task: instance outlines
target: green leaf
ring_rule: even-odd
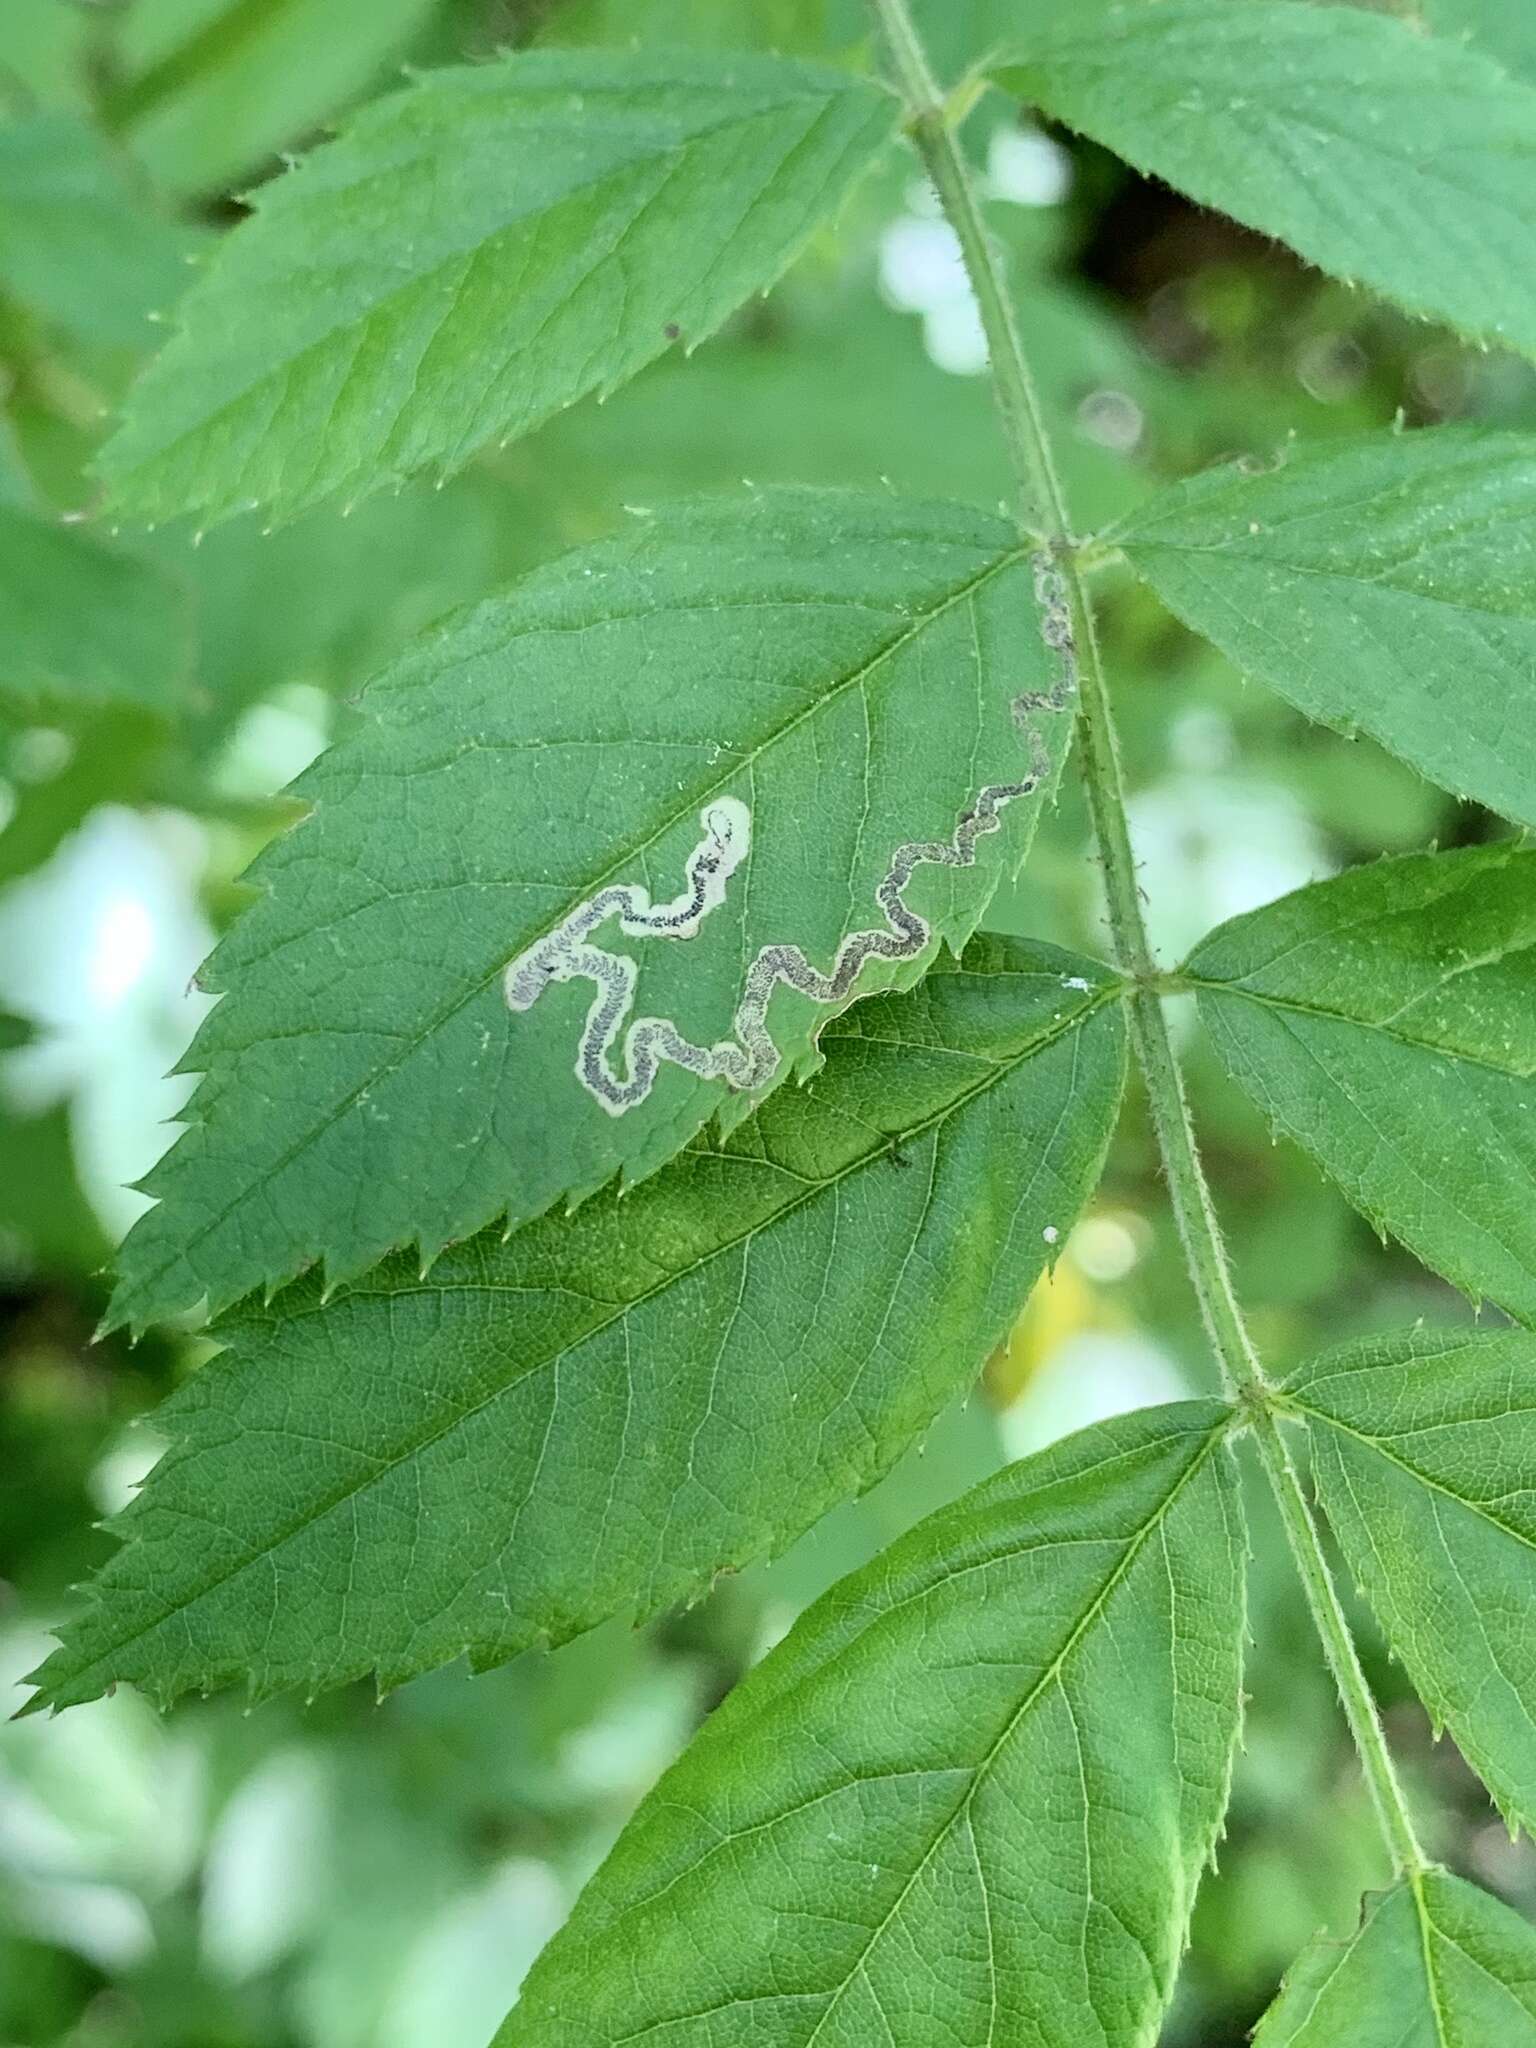
[[[41,867],[99,806],[109,804],[132,806],[164,801],[177,721],[166,719],[164,706],[154,712],[128,704],[109,710],[86,699],[71,699],[75,715],[69,715],[62,697],[55,693],[46,705],[48,719],[62,727],[73,749],[61,770],[38,781],[21,781],[14,786],[14,803],[0,830],[0,887]],[[8,705],[0,698],[7,716],[0,726],[1,742],[40,708],[35,699]]]
[[[1536,2048],[1536,1933],[1509,1907],[1460,1879],[1433,1870],[1368,1902],[1360,1929],[1345,1946],[1322,1937],[1305,1951],[1255,2034],[1255,2048],[1422,2048],[1465,2048],[1476,2042],[1500,2048]]]
[[[1000,879],[1018,871],[1066,746],[1069,673],[1039,630],[1031,563],[1007,523],[968,511],[835,494],[785,493],[684,506],[551,566],[419,642],[365,694],[362,725],[293,786],[314,816],[263,854],[251,874],[266,890],[212,956],[205,985],[232,991],[207,1019],[184,1064],[207,1075],[188,1110],[191,1127],[145,1185],[163,1199],[127,1240],[115,1313],[134,1322],[290,1279],[322,1250],[331,1278],[349,1278],[408,1241],[432,1255],[502,1214],[519,1224],[559,1199],[658,1168],[718,1111],[738,1121],[764,1089],[813,1064],[814,1035],[837,1005],[804,993],[807,960],[831,982],[864,963],[846,997],[916,980],[944,941],[956,949],[974,932]],[[689,1044],[632,1065],[643,1019],[671,1020]],[[669,907],[687,944],[643,921]],[[571,950],[591,915],[597,960]]]
[[[548,44],[621,43],[629,48],[676,44],[735,51],[753,49],[815,55],[868,65],[879,44],[868,0],[560,0],[537,31],[535,40]],[[1016,35],[1019,13],[1018,0],[912,0],[912,15],[931,64],[942,79],[952,79]],[[1040,0],[1031,15],[1063,12],[1079,0]]]
[[[108,1241],[78,1182],[68,1106],[60,1103],[39,1113],[22,1113],[0,1094],[0,1149],[6,1164],[0,1180],[0,1242],[4,1246],[7,1283],[13,1287],[18,1276],[65,1276],[77,1285],[87,1284],[111,1252]],[[34,1493],[17,1486],[8,1507],[20,1527],[35,1504]],[[5,1030],[7,1047],[17,1042],[10,1029]],[[7,1027],[19,1021],[6,1017]]]
[[[8,102],[26,108],[67,108],[88,111],[89,94],[80,59],[85,20],[78,9],[57,0],[10,0],[5,17],[5,37],[0,84]]]
[[[910,11],[932,68],[942,83],[952,83],[1016,43],[1021,15],[1020,0],[909,0]],[[867,0],[827,0],[831,33],[835,39],[851,44],[862,34],[864,59],[882,50],[879,37],[871,33],[873,16]],[[1068,15],[1083,0],[1033,0],[1027,16],[1035,29]]]
[[[184,590],[148,563],[85,534],[0,504],[0,696],[26,704],[135,705],[166,713],[185,693],[191,661],[189,608]]]
[[[607,405],[578,405],[500,458],[495,468],[534,502],[527,521],[555,514],[569,542],[591,533],[595,507],[611,508],[607,527],[627,504],[656,505],[687,490],[737,490],[745,476],[757,484],[889,485],[902,494],[953,497],[983,505],[1007,502],[1012,480],[985,381],[944,372],[926,352],[920,321],[885,308],[862,278],[854,290],[784,290],[770,323],[740,322],[689,358],[664,357]],[[1070,416],[1092,389],[1121,391],[1150,415],[1166,389],[1120,327],[1084,294],[1021,263],[1015,281],[1029,303],[1032,368],[1044,403]],[[1085,521],[1100,526],[1145,492],[1144,470],[1130,458],[1075,434],[1065,438],[1056,455],[1071,502]]]
[[[1521,1330],[1484,1333],[1418,1330],[1365,1340],[1313,1359],[1292,1377],[1286,1390],[1311,1425],[1314,1482],[1350,1567],[1379,1617],[1388,1640],[1437,1722],[1447,1727],[1512,1824],[1536,1827],[1536,1452],[1536,1337]]]
[[[317,127],[408,53],[413,36],[432,16],[435,0],[368,0],[364,6],[338,4],[338,0],[135,0],[115,25],[114,60],[122,76],[107,94],[107,114],[161,184],[178,192],[208,192],[260,167],[282,147],[307,139]]]
[[[609,392],[669,346],[700,342],[749,294],[772,285],[820,221],[830,216],[895,127],[895,102],[871,84],[786,60],[543,51],[435,74],[363,110],[346,134],[255,195],[255,216],[235,233],[184,305],[184,326],[145,377],[101,464],[122,510],[151,520],[198,508],[215,518],[259,503],[286,517],[336,493],[349,498],[425,469],[450,470],[488,442],[517,435],[589,391]]]
[[[783,1090],[724,1142],[697,1144],[641,1190],[450,1250],[426,1278],[398,1259],[325,1303],[313,1280],[220,1326],[234,1349],[194,1377],[159,1418],[174,1447],[120,1525],[127,1544],[44,1674],[44,1703],[69,1704],[131,1679],[164,1701],[186,1689],[246,1678],[255,1693],[332,1684],[375,1669],[390,1684],[467,1652],[483,1668],[541,1639],[562,1640],[618,1612],[642,1616],[703,1591],[715,1573],[795,1537],[829,1506],[872,1482],[975,1374],[1094,1184],[1121,1096],[1125,1032],[1109,972],[1054,949],[977,939],[960,968],[940,967],[915,991],[862,1004],[827,1030],[829,1062],[809,1090]]]
[[[1510,0],[1419,0],[1419,12],[1438,35],[1467,40],[1528,82],[1536,82],[1536,13],[1524,6],[1510,4]]]
[[[46,114],[0,122],[0,290],[76,340],[142,352],[154,338],[150,318],[174,304],[187,282],[186,259],[198,244],[194,235],[162,218],[133,190],[125,172],[89,128],[65,114]]]
[[[1152,2039],[1171,1987],[1196,1886],[1221,1822],[1240,1714],[1243,1538],[1221,1407],[1193,1401],[1097,1425],[971,1491],[826,1595],[730,1697],[642,1807],[529,1978],[497,2048],[594,2048],[644,2038],[711,2048],[839,2048],[1026,2041],[1034,2048],[1135,2048]]]
[[[1385,861],[1302,890],[1217,929],[1186,963],[1204,1021],[1229,1072],[1278,1128],[1300,1143],[1368,1217],[1474,1298],[1484,1294],[1524,1321],[1536,1320],[1536,1009],[1532,999],[1532,950],[1536,945],[1536,853],[1502,845]]]
[[[816,55],[834,50],[869,25],[835,20],[841,10],[834,0],[563,0],[536,29],[535,40],[542,44],[579,45],[618,43],[630,49],[656,44],[738,52],[748,50]]]
[[[181,536],[164,536],[164,556],[179,563],[191,583],[196,607],[200,681],[210,700],[209,742],[228,730],[244,709],[283,684],[298,681],[349,693],[362,685],[418,631],[505,579],[494,530],[497,491],[486,476],[472,470],[439,492],[418,485],[368,502],[346,520],[327,507],[267,535],[245,520],[214,529],[194,551]]]
[[[1460,43],[1431,39],[1383,15],[1265,0],[1235,7],[1230,0],[1145,0],[1125,8],[1091,4],[1015,46],[1018,60],[997,70],[1002,83],[1147,172],[1291,247],[1325,271],[1366,285],[1420,316],[1441,321],[1464,334],[1536,353],[1536,291],[1528,259],[1536,229],[1536,93]]]
[[[1359,727],[1443,786],[1536,825],[1536,644],[1536,437],[1448,428],[1301,450],[1265,473],[1225,466],[1177,485],[1131,517],[1112,537],[1178,618],[1313,717],[1349,734]]]

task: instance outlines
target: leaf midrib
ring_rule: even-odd
[[[376,294],[356,315],[341,317],[190,424],[134,460],[124,475],[167,460],[185,445],[280,383],[285,391],[294,373],[344,334],[367,332],[399,300],[480,254],[505,235],[652,166],[669,164],[663,175],[664,184],[696,145],[744,124],[812,101],[817,105],[807,135],[838,97],[829,91],[788,94],[693,129],[666,145],[655,142],[597,173],[575,179],[557,195],[532,206],[514,207],[476,239],[455,247]],[[229,280],[210,278],[210,290],[189,313],[202,315],[210,305],[217,311]],[[654,199],[656,191],[648,192],[620,230],[621,245]],[[370,182],[370,174],[362,169],[346,186],[328,188],[327,199],[349,194]],[[184,319],[175,338],[177,356],[191,344],[192,322]],[[258,207],[255,214],[264,220],[283,217],[279,209]],[[591,275],[596,263],[583,268],[572,291],[579,288]],[[432,150],[423,145],[412,165],[431,157]],[[327,274],[345,273],[346,264],[331,264]],[[596,261],[609,261],[614,251],[604,248]],[[456,306],[449,306],[444,318],[451,318]]]
[[[1453,1200],[1442,1186],[1431,1183],[1423,1165],[1409,1156],[1402,1138],[1386,1130],[1347,1083],[1332,1071],[1315,1045],[1288,1022],[1281,1024],[1303,1056],[1321,1073],[1330,1090],[1343,1097],[1353,1111],[1368,1124],[1374,1136],[1421,1187],[1430,1188],[1441,1202],[1449,1204],[1458,1220],[1476,1239],[1488,1242],[1527,1279],[1536,1279],[1536,1267],[1490,1224],[1473,1215],[1459,1199]],[[1498,1292],[1468,1265],[1465,1240],[1448,1251],[1442,1249],[1433,1256],[1434,1268],[1475,1299],[1486,1296],[1526,1323],[1530,1314],[1518,1304],[1522,1298],[1501,1285]],[[1373,1199],[1364,1184],[1357,1181],[1349,1199],[1373,1221],[1385,1224],[1386,1210],[1380,1199]],[[1352,1176],[1336,1164],[1325,1167],[1330,1177],[1349,1188]],[[1411,1239],[1402,1225],[1392,1223],[1392,1234],[1411,1246],[1424,1235],[1419,1228]],[[1312,1138],[1296,1139],[1315,1157],[1319,1156]],[[1467,1277],[1459,1279],[1450,1266],[1458,1266]],[[1286,1122],[1271,1109],[1269,1113],[1284,1127]],[[1234,1044],[1241,1043],[1239,1034],[1233,1033]]]
[[[1346,591],[1377,591],[1459,616],[1528,626],[1535,623],[1531,609],[1501,611],[1484,602],[1465,602],[1423,585],[1399,580],[1404,561],[1387,565],[1375,576],[1295,559],[1257,547],[1250,536],[1236,533],[1208,541],[1169,540],[1135,535],[1117,541],[1127,555],[1158,554],[1199,558],[1216,557],[1257,574],[1271,569],[1299,579],[1309,578],[1343,586]],[[1492,528],[1509,522],[1492,513],[1484,524]],[[1450,538],[1460,541],[1467,537],[1467,529],[1459,528]]]
[[[1393,1027],[1391,1023],[1364,1019],[1319,1003],[1252,990],[1231,982],[1185,972],[1182,978],[1197,995],[1205,992],[1249,1002],[1257,1006],[1350,1026],[1365,1033],[1373,1033],[1413,1051],[1434,1055],[1485,1071],[1507,1080],[1522,1081],[1536,1079],[1536,1065],[1524,1068],[1500,1066],[1496,1059],[1410,1035]],[[1533,946],[1511,948],[1510,953],[1532,951]]]
[[[549,1369],[666,1290],[769,1229],[856,1174],[889,1157],[892,1141],[883,1139],[833,1175],[811,1183],[766,1219],[717,1243],[690,1264],[675,1269],[582,1330],[570,1344],[529,1364],[524,1370],[427,1431],[419,1433],[360,1480],[339,1487],[287,1523],[259,1547],[199,1585],[144,1626],[138,1626],[107,1644],[84,1669],[90,1673],[127,1645],[156,1633],[178,1614],[269,1557],[346,1502],[360,1496],[538,1374]],[[1066,1021],[1053,1024],[946,1105],[898,1136],[897,1143],[908,1143],[943,1125],[1021,1066],[1087,1024],[1096,1013],[1121,996],[1121,984],[1109,982]],[[425,1279],[398,1289],[349,1289],[342,1301],[390,1299],[403,1295],[511,1292],[484,1281],[435,1285]],[[321,1300],[280,1320],[292,1323],[335,1308],[336,1301]]]
[[[1206,1432],[1206,1439],[1143,1525],[1126,1540],[1123,1554],[1091,1599],[1050,1663],[1036,1679],[982,1757],[966,1771],[969,1782],[953,1807],[938,1823],[901,1890],[877,1927],[870,1932],[841,1981],[825,1993],[827,2004],[801,2048],[811,2048],[828,2019],[900,1911],[941,1842],[961,1819],[969,1816],[971,1805],[998,1757],[1049,1686],[1058,1682],[1069,1658],[1104,1611],[1116,1590],[1130,1573],[1151,1535],[1163,1527],[1170,1512],[1230,1432],[1230,1417],[1225,1415]],[[675,2022],[672,2015],[617,2039],[612,2048],[621,2048]],[[638,1900],[615,1918],[611,1925],[655,1903],[661,1892]],[[872,1617],[869,1627],[878,1626],[894,1608]],[[724,1836],[717,1847],[730,1847],[740,1835]],[[681,1875],[695,1875],[697,1864]]]
[[[1376,1455],[1430,1492],[1443,1497],[1526,1549],[1536,1553],[1536,1537],[1511,1525],[1485,1504],[1468,1498],[1443,1481],[1422,1470],[1408,1458],[1389,1447],[1388,1440],[1376,1437],[1364,1429],[1350,1424],[1299,1394],[1291,1397],[1299,1411],[1337,1431]]]
[[[1437,1878],[1447,1882],[1445,1873],[1430,1868],[1410,1877],[1425,1950],[1425,1964],[1441,2048],[1464,2048],[1464,2039],[1454,2040],[1445,2028],[1446,2009],[1443,2005],[1439,1974],[1431,1961],[1431,1936],[1459,1957],[1505,2000],[1513,2001],[1525,2017],[1536,2017],[1536,2013],[1510,1981],[1497,1975],[1444,1925],[1436,1921],[1428,1897],[1429,1883]]]

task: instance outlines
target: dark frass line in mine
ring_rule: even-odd
[[[598,989],[580,1034],[574,1070],[582,1086],[610,1115],[619,1116],[647,1100],[663,1062],[747,1094],[769,1085],[783,1058],[766,1026],[773,991],[781,984],[823,1006],[844,1002],[870,959],[899,963],[918,959],[930,941],[932,926],[903,900],[914,873],[923,864],[965,870],[975,864],[977,841],[998,831],[1005,806],[1040,789],[1052,769],[1049,752],[1028,717],[1035,711],[1061,712],[1072,699],[1076,683],[1075,648],[1064,581],[1050,552],[1034,557],[1034,584],[1043,641],[1060,662],[1058,678],[1049,691],[1022,693],[1013,703],[1014,720],[1031,747],[1032,771],[1017,782],[986,785],[959,815],[949,842],[913,841],[899,846],[873,894],[886,925],[851,933],[840,942],[830,974],[819,973],[800,946],[781,942],[762,947],[747,972],[732,1024],[734,1037],[707,1047],[693,1044],[665,1017],[640,1017],[624,1033],[621,1074],[611,1056],[633,1004],[639,969],[633,958],[589,944],[592,934],[615,916],[629,938],[691,939],[726,896],[729,878],[751,853],[751,809],[735,796],[715,799],[699,814],[703,836],[685,863],[685,888],[676,898],[654,905],[644,887],[615,883],[577,907],[558,927],[510,962],[504,976],[505,1000],[514,1013],[530,1010],[552,983],[587,978]]]

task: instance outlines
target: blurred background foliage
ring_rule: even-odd
[[[0,1683],[10,1689],[106,1542],[94,1529],[155,1457],[141,1415],[212,1350],[192,1331],[92,1347],[103,1267],[187,1085],[166,1079],[200,1012],[190,975],[241,899],[239,871],[292,812],[277,792],[352,716],[347,701],[375,666],[427,621],[665,496],[786,481],[844,483],[997,502],[1007,488],[982,372],[982,340],[949,237],[910,164],[895,160],[785,282],[689,360],[673,354],[606,406],[585,405],[461,476],[265,535],[253,524],[118,539],[92,523],[91,449],[195,266],[240,214],[239,197],[400,69],[548,41],[744,43],[857,58],[866,30],[854,0],[2,0],[0,68]],[[361,1691],[245,1712],[239,1699],[192,1703],[163,1719],[126,1694],[53,1720],[0,1725],[0,2045],[17,2048],[477,2048],[632,1805],[716,1700],[821,1588],[996,1464],[1100,1416],[1207,1384],[1210,1376],[1140,1109],[1132,1103],[1098,1198],[976,1390],[887,1481],[795,1547],[637,1637],[613,1628],[476,1681],[452,1670],[379,1703]],[[1384,310],[985,94],[967,120],[1057,426],[1077,520],[1096,527],[1166,478],[1239,451],[1271,460],[1289,439],[1465,417],[1536,427],[1536,373]],[[1378,852],[1477,841],[1491,826],[1377,749],[1311,727],[1187,636],[1126,580],[1109,582],[1106,610],[1151,921],[1169,962],[1215,921]],[[1203,1892],[1170,2043],[1217,2048],[1242,2041],[1291,1956],[1319,1924],[1349,1925],[1361,1890],[1386,1876],[1331,1689],[1277,1544],[1255,1556],[1249,1727],[1221,1869]],[[1230,1090],[1190,1031],[1190,1078],[1243,1288],[1276,1367],[1361,1329],[1469,1314],[1452,1294],[1374,1236]],[[1377,1647],[1371,1665],[1437,1853],[1530,1909],[1536,1872]],[[1080,803],[1069,792],[996,924],[1095,948],[1099,890]],[[1006,29],[1023,0],[926,0],[935,51],[953,79]],[[1424,0],[1435,28],[1474,35],[1536,77],[1536,36],[1514,0]],[[7,668],[7,608],[58,620],[50,673]]]

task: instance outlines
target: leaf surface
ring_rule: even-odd
[[[839,20],[840,0],[633,0],[631,0],[569,0],[536,24],[532,37],[537,44],[577,46],[616,43],[631,49],[648,45],[713,49],[735,53],[747,50],[815,55],[838,53],[840,46],[868,27],[867,20]]]
[[[1528,83],[1536,83],[1536,17],[1528,8],[1510,5],[1508,0],[1424,0],[1421,14],[1437,35],[1465,40],[1496,59]]]
[[[184,193],[215,192],[232,178],[260,170],[281,148],[302,143],[351,99],[386,75],[433,13],[432,0],[371,0],[363,7],[338,5],[336,0],[136,0],[117,29],[115,52],[118,73],[106,98],[109,115],[162,187]]]
[[[1182,482],[1136,513],[1112,537],[1178,618],[1310,715],[1348,734],[1361,728],[1444,787],[1536,825],[1536,437],[1450,427],[1298,451],[1271,471],[1219,468]]]
[[[1299,891],[1219,927],[1186,963],[1203,1019],[1229,1072],[1278,1128],[1300,1143],[1368,1217],[1474,1298],[1484,1294],[1524,1321],[1536,1320],[1536,979],[1536,854],[1505,844],[1385,861]]]
[[[421,631],[507,579],[497,530],[498,490],[488,477],[473,469],[439,491],[417,486],[368,501],[346,519],[326,507],[267,535],[247,521],[233,521],[208,533],[194,551],[179,532],[164,536],[164,557],[176,561],[191,582],[196,609],[199,678],[209,698],[208,742],[228,732],[248,707],[288,682],[317,684],[349,698]]]
[[[939,950],[972,935],[1000,878],[1017,872],[1066,746],[1069,675],[1040,635],[1032,568],[1006,523],[966,511],[831,494],[788,493],[681,507],[539,573],[417,643],[365,694],[363,724],[293,786],[314,812],[251,870],[264,892],[212,956],[203,984],[232,993],[208,1017],[184,1064],[207,1074],[188,1110],[189,1129],[145,1184],[161,1200],[126,1241],[116,1314],[135,1321],[287,1280],[323,1251],[332,1278],[347,1278],[412,1240],[429,1256],[505,1213],[515,1224],[623,1173],[636,1180],[666,1162],[718,1111],[735,1120],[798,1065],[833,1008],[777,974],[859,965],[849,996],[915,980]],[[699,1055],[641,1058],[636,1033],[645,1019],[665,1019]],[[744,1009],[753,990],[773,1061],[744,1073]],[[652,901],[651,926],[622,924],[615,892]],[[572,933],[601,908],[584,942],[604,959],[581,970]],[[701,1072],[720,1045],[736,1079]],[[922,855],[896,889],[900,849]],[[886,957],[861,950],[879,932]],[[613,993],[632,974],[627,1008]]]
[[[1411,311],[1471,336],[1536,353],[1536,290],[1528,257],[1536,232],[1536,93],[1458,41],[1433,39],[1383,15],[1270,0],[1235,6],[1228,0],[1145,0],[1129,6],[1088,5],[1022,41],[996,74],[1004,85],[1188,195],[1286,243],[1320,269],[1372,288]]]
[[[1337,1349],[1304,1365],[1287,1385],[1311,1427],[1313,1480],[1354,1576],[1374,1606],[1389,1642],[1436,1721],[1448,1728],[1512,1824],[1536,1825],[1536,1339],[1525,1331],[1468,1332],[1420,1330],[1373,1338]]]
[[[1368,1902],[1360,1929],[1345,1945],[1321,1937],[1304,1952],[1254,2037],[1257,2048],[1429,2048],[1470,2048],[1470,2044],[1498,2042],[1500,2048],[1536,2048],[1536,1933],[1508,1906],[1460,1879],[1432,1870],[1414,1886],[1406,1882]]]
[[[585,2048],[649,2038],[688,2048],[837,2048],[1026,2041],[1034,2048],[1132,2048],[1151,2039],[1168,1997],[1194,1892],[1222,1817],[1240,1713],[1243,1537],[1219,1405],[1191,1402],[1102,1423],[987,1481],[831,1590],[731,1696],[644,1804],[527,1981],[497,2048]]]
[[[492,440],[514,437],[589,391],[609,392],[669,346],[701,341],[747,296],[772,285],[819,222],[829,216],[895,128],[895,102],[872,84],[786,60],[546,51],[440,72],[363,109],[344,136],[256,194],[254,210],[183,304],[183,327],[144,378],[101,464],[120,509],[150,521],[197,509],[213,519],[256,504],[286,518],[329,496],[351,497],[425,469],[447,472]]]
[[[313,1281],[229,1317],[219,1331],[232,1346],[161,1411],[173,1447],[120,1525],[127,1543],[43,1676],[47,1701],[68,1704],[130,1679],[160,1698],[241,1678],[257,1693],[336,1683],[374,1669],[390,1684],[467,1651],[482,1666],[623,1612],[641,1616],[702,1591],[716,1572],[790,1540],[830,1505],[871,1483],[978,1369],[1093,1186],[1119,1103],[1124,1067],[1123,1019],[1109,972],[1051,948],[977,939],[959,968],[939,966],[917,990],[861,1005],[828,1028],[829,1061],[810,1088],[780,1091],[724,1142],[698,1143],[642,1189],[451,1250],[427,1277],[397,1258],[324,1304]]]
[[[1008,502],[1011,476],[984,381],[940,370],[926,351],[921,321],[881,305],[861,279],[838,290],[785,291],[769,332],[740,322],[688,359],[674,354],[658,362],[608,404],[576,406],[497,460],[497,471],[521,486],[529,524],[557,513],[571,539],[590,531],[596,505],[615,521],[624,505],[658,505],[686,490],[738,491],[745,476],[758,485],[848,485],[990,505]],[[1170,391],[1103,310],[1056,278],[1020,263],[1015,282],[1029,303],[1032,369],[1044,403],[1074,413],[1088,385],[1124,393],[1149,416]],[[1057,458],[1071,502],[1084,520],[1100,527],[1146,491],[1146,479],[1133,458],[1076,433],[1064,439]]]
[[[65,114],[40,114],[0,121],[0,289],[69,337],[88,343],[143,352],[155,338],[149,319],[175,303],[188,279],[185,259],[197,245],[197,236],[158,215],[132,186],[124,168],[85,124]]]
[[[0,504],[0,695],[26,705],[134,705],[169,713],[185,693],[192,655],[189,607],[186,592],[152,565],[84,533]]]

